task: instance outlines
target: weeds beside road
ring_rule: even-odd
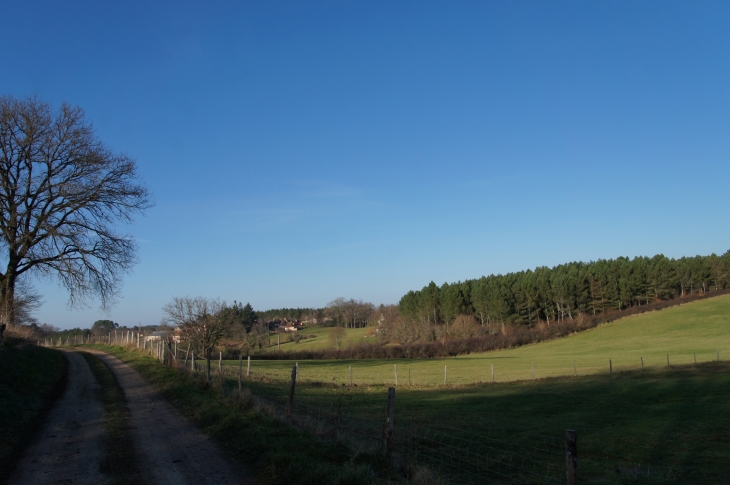
[[[23,341],[8,339],[0,351],[0,483],[7,479],[17,459],[43,422],[43,417],[52,407],[55,401],[63,392],[66,383],[67,361],[60,352],[29,344]]]
[[[350,485],[405,482],[401,477],[379,454],[355,453],[338,443],[319,439],[315,436],[299,429],[276,417],[272,409],[245,392],[241,395],[236,391],[216,384],[209,386],[200,378],[185,371],[164,366],[145,353],[117,346],[92,345],[96,349],[112,354],[137,371],[185,416],[192,421],[234,459],[246,464],[255,470],[260,481],[275,484]]]

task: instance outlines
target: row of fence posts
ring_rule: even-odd
[[[382,453],[387,458],[391,458],[396,446],[395,431],[395,387],[388,387],[386,414],[382,437]],[[577,430],[567,429],[565,436],[566,485],[577,485]],[[296,385],[298,378],[298,364],[292,367],[286,409],[286,416],[291,417],[294,413],[294,401]],[[240,391],[242,385],[241,380],[242,357],[239,357],[239,379],[238,383]]]
[[[113,336],[110,331],[107,338],[108,345],[129,345],[133,343],[136,334],[136,347],[140,349],[140,342],[142,342],[142,348],[146,349],[147,340],[141,340],[141,332],[127,331],[122,334],[121,340],[116,329]],[[150,341],[150,355],[157,355],[157,358],[164,361],[165,349],[169,344],[164,341]],[[93,336],[89,335],[88,339],[83,335],[74,335],[74,344],[78,344],[79,337],[81,337],[81,344],[93,342]],[[445,364],[443,384],[447,386],[448,380],[448,366]],[[349,365],[348,373],[349,375],[349,385],[353,386],[353,380],[352,365]],[[397,364],[394,364],[394,374],[395,386],[398,387],[398,373]],[[491,382],[495,383],[495,372],[494,365],[491,363]],[[533,360],[531,367],[531,376],[534,381],[535,378],[535,365]],[[53,338],[45,339],[45,346],[53,346]],[[219,353],[219,372],[222,372],[222,353]],[[175,347],[174,354],[170,349],[170,352],[175,360],[177,360],[177,344],[175,343]],[[612,359],[609,359],[609,373],[613,374],[613,366]],[[248,358],[247,377],[250,377],[250,355]],[[575,359],[573,363],[574,376],[577,376],[577,367]],[[641,356],[640,360],[641,370],[645,368],[643,356]],[[408,380],[410,386],[411,384],[411,371],[409,366],[408,371]],[[720,350],[716,350],[716,360],[720,362]],[[670,357],[667,352],[666,357],[667,366],[670,367]],[[71,345],[71,337],[66,337],[66,345]],[[696,353],[693,353],[694,363],[698,363]],[[62,346],[63,342],[60,336],[57,345]],[[188,357],[186,352],[186,362]]]
[[[395,387],[388,387],[386,415],[382,437],[382,452],[386,458],[390,458],[395,450],[396,446],[395,433]],[[566,453],[566,485],[577,485],[577,431],[568,429],[565,437]],[[173,352],[168,341],[150,341],[150,353],[157,358],[164,364],[173,360],[178,361],[176,343]],[[291,417],[294,413],[294,401],[296,385],[298,381],[299,367],[297,362],[292,368],[286,410],[286,415]],[[191,361],[191,371],[196,372],[196,362],[194,352],[190,352],[190,343],[186,351],[184,367],[189,356]],[[242,389],[243,365],[243,356],[239,356],[238,375],[238,385],[239,393]],[[250,377],[251,356],[247,356],[246,378]],[[222,353],[219,353],[219,370],[222,376]],[[444,367],[444,385],[448,378],[448,366]],[[133,341],[134,335],[127,335],[125,340],[128,344]],[[352,384],[352,367],[350,364],[349,369],[350,386]],[[137,334],[137,347],[140,347],[140,334]],[[395,365],[394,371],[397,386],[397,365]],[[142,341],[143,350],[146,345],[146,341]],[[109,342],[113,340],[110,331]],[[494,373],[492,364],[492,381]],[[116,335],[114,341],[118,342]]]
[[[353,365],[348,365],[348,380],[349,386],[353,386]],[[396,388],[399,384],[398,365],[394,363],[394,382]],[[443,386],[448,384],[448,366],[445,364],[444,369]],[[247,356],[247,363],[246,378],[250,377],[251,357]],[[491,382],[495,383],[495,371],[494,364],[491,364]],[[532,361],[531,370],[531,376],[534,381],[535,378],[535,365]],[[222,372],[222,351],[219,354],[219,372]],[[612,359],[609,359],[609,373],[613,374],[613,366]],[[575,359],[573,363],[574,376],[577,376],[577,367]],[[409,366],[408,371],[408,384],[411,385],[411,370]],[[640,359],[642,371],[644,368],[643,355]],[[669,354],[666,354],[667,366],[670,366]],[[720,352],[718,349],[717,354],[717,361],[720,361]],[[696,353],[694,353],[694,363],[697,363]],[[295,376],[298,382],[299,373],[298,370]],[[195,370],[194,365],[195,358],[193,356],[193,366],[192,370]],[[294,366],[298,368],[298,363]],[[175,350],[175,356],[178,350]],[[187,353],[186,355],[186,363],[187,361]],[[242,355],[239,359],[241,361]]]
[[[613,370],[612,359],[609,359],[609,373],[612,374]],[[666,357],[667,368],[671,366],[670,361],[670,356],[667,352]],[[716,359],[718,363],[720,360],[720,350],[718,349],[716,353]],[[640,361],[641,369],[644,370],[644,360],[642,355]],[[697,364],[697,358],[696,353],[693,353],[694,364]],[[574,362],[574,371],[575,369],[575,360]],[[574,374],[577,375],[577,372]]]
[[[397,364],[394,364],[394,378],[395,386],[398,387],[398,371]],[[444,365],[444,375],[443,384],[447,386],[448,376],[448,366]],[[491,382],[495,383],[495,375],[494,364],[491,364]],[[352,378],[352,364],[349,367],[349,384],[351,387],[353,383]],[[531,376],[534,381],[535,378],[535,365],[533,360],[531,367]],[[613,374],[613,368],[612,359],[609,359],[609,373]],[[577,367],[575,359],[573,363],[574,376],[577,376]],[[410,366],[408,369],[408,382],[411,386],[411,381]],[[716,360],[720,362],[720,350],[718,349],[716,353]],[[667,352],[666,357],[667,366],[670,367],[670,358]],[[643,356],[640,359],[641,369],[644,370],[644,361]],[[697,358],[696,353],[693,352],[694,364],[697,364]]]

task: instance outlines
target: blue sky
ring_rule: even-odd
[[[35,282],[45,301],[39,320],[62,327],[87,326],[100,317],[131,325],[159,323],[162,306],[174,296],[197,295],[249,302],[256,308],[322,306],[338,296],[395,304],[403,294],[434,280],[437,284],[570,261],[663,253],[671,258],[730,250],[730,206],[727,198],[730,168],[730,4],[726,2],[167,2],[27,2],[4,5],[0,95],[35,96],[57,104],[63,101],[83,107],[104,143],[135,158],[142,178],[153,193],[157,205],[122,231],[138,238],[140,262],[125,280],[120,301],[107,315],[92,301],[87,309],[67,309],[67,293],[50,281]]]

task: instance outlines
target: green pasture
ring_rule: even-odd
[[[627,371],[611,375],[605,373],[597,375],[444,387],[399,387],[396,391],[396,429],[429,429],[447,443],[459,438],[471,441],[476,450],[485,443],[483,436],[496,440],[498,449],[520,449],[523,456],[534,456],[559,468],[564,460],[564,438],[566,429],[577,429],[579,440],[579,477],[593,483],[647,483],[639,479],[648,475],[659,483],[729,483],[726,461],[730,453],[730,416],[727,412],[727,404],[730,400],[730,362],[709,362],[703,364]],[[296,387],[295,412],[317,416],[321,413],[337,414],[341,408],[344,421],[353,420],[376,435],[385,418],[386,390],[383,386],[337,386],[302,382]],[[286,402],[288,386],[282,383],[253,380],[245,383],[255,394],[280,404]]]
[[[291,341],[292,333],[280,334],[280,350],[283,352],[312,350],[320,350],[334,347],[330,338],[330,333],[334,327],[328,327],[314,326],[299,331],[300,334],[307,337],[298,343]],[[375,336],[366,336],[367,328],[345,328],[346,333],[343,343],[343,347],[347,347],[364,343],[375,343]],[[277,334],[270,336],[271,346],[265,351],[272,352],[277,350]]]
[[[518,444],[527,453],[535,453],[557,466],[564,460],[564,429],[577,429],[579,438],[579,476],[593,483],[645,483],[648,476],[651,483],[728,483],[726,458],[730,453],[730,415],[726,414],[730,395],[730,297],[725,296],[628,318],[555,341],[496,352],[432,360],[344,361],[299,361],[300,381],[296,389],[296,405],[301,413],[342,413],[345,420],[353,419],[376,431],[385,416],[386,386],[394,385],[393,365],[398,364],[399,384],[396,393],[396,427],[425,427],[443,434],[445,440],[463,437],[483,446],[485,436],[503,441],[506,448]],[[285,403],[292,361],[252,361],[252,379],[243,382],[256,394],[276,403]],[[444,365],[448,366],[448,383],[457,385],[442,386]],[[490,384],[492,363],[495,367],[496,384]],[[354,386],[347,385],[352,364]],[[609,358],[614,363],[614,374],[609,374]],[[579,375],[573,377],[573,360]],[[644,357],[645,366],[642,370],[639,358]],[[532,361],[536,379],[532,381]],[[716,361],[718,348],[722,361]],[[671,367],[665,364],[669,353]]]
[[[614,373],[640,369],[642,357],[646,369],[666,367],[668,353],[670,365],[694,364],[695,354],[698,363],[715,361],[719,350],[721,360],[730,359],[730,295],[706,300],[630,317],[560,339],[506,350],[435,359],[323,360],[299,361],[299,374],[301,380],[343,384],[349,384],[349,370],[351,365],[353,383],[359,385],[394,385],[397,365],[398,385],[427,386],[442,385],[447,373],[447,384],[469,384],[481,382],[491,382],[493,365],[495,382],[527,380],[535,379],[560,376],[580,376],[609,373],[611,360]],[[288,380],[294,362],[287,360],[259,360],[253,359],[251,371],[254,376],[277,380]],[[328,343],[327,336],[322,332],[320,343]],[[354,336],[358,331],[364,333],[365,329],[350,330]],[[233,361],[225,361],[225,365],[238,365]],[[304,343],[296,344],[286,344],[306,348]]]

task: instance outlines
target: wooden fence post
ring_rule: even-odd
[[[298,373],[299,375],[298,368],[298,362],[295,363],[296,371],[296,381],[298,384]]]
[[[293,365],[292,371],[289,392],[286,411],[286,415],[289,416],[291,415],[293,411],[294,397],[295,387],[297,376],[296,377],[297,371],[297,367]]]
[[[613,360],[609,359],[610,370],[610,374],[612,374],[612,361]]]
[[[644,365],[643,356],[641,358],[641,366],[642,370],[644,369]]]
[[[191,356],[191,369],[194,373],[195,371],[195,356],[194,351]]]
[[[219,354],[219,374],[222,375],[222,351],[220,351]]]
[[[532,377],[533,381],[535,379],[534,362],[533,360],[532,365]]]
[[[190,342],[186,353],[186,354],[184,362],[183,367],[186,367],[189,356],[191,345],[191,343]]]
[[[493,383],[495,382],[494,375],[494,366],[495,365],[491,364],[491,382]]]
[[[239,394],[242,390],[242,355],[239,355],[239,363],[238,382],[238,386]]]
[[[398,377],[397,368],[397,364],[394,364],[395,383],[396,388],[398,384]]]
[[[574,359],[574,377],[577,377],[577,369],[576,362]]]
[[[248,356],[247,357],[247,373],[246,375],[248,379],[250,376],[251,359],[250,355]]]
[[[383,453],[387,459],[391,456],[394,446],[394,429],[395,407],[395,388],[391,386],[388,390],[387,414],[383,437]]]
[[[280,334],[277,334],[277,352],[281,351],[280,350]]]
[[[694,354],[694,364],[695,364],[697,363],[696,354],[695,352]]]
[[[444,385],[448,384],[447,383],[447,366],[445,366],[444,371]]]
[[[566,431],[566,485],[577,485],[577,431],[568,429]]]

